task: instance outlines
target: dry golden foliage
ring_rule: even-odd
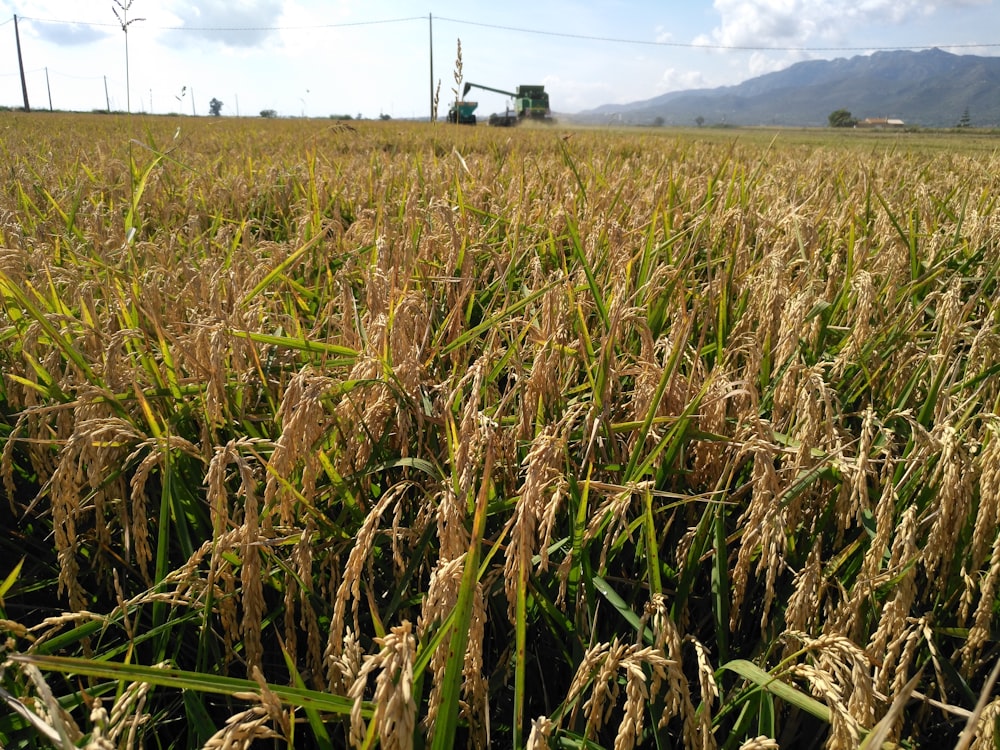
[[[221,675],[242,663],[261,691],[208,744],[233,748],[289,735],[291,717],[265,689],[261,669],[286,678],[279,642],[308,683],[354,700],[353,742],[368,732],[400,747],[436,724],[447,658],[444,647],[429,657],[422,695],[412,695],[414,655],[456,607],[471,536],[471,499],[482,485],[489,516],[462,669],[461,714],[478,746],[500,725],[491,698],[517,668],[527,671],[526,704],[550,713],[517,730],[535,748],[578,732],[627,749],[649,741],[654,722],[686,747],[713,747],[720,699],[713,659],[797,657],[787,673],[831,708],[833,745],[858,743],[930,657],[922,688],[930,695],[956,694],[944,662],[959,663],[971,685],[983,674],[1000,574],[1000,441],[993,412],[1000,401],[996,290],[998,158],[994,150],[920,152],[910,143],[798,144],[809,135],[782,133],[768,146],[751,133],[608,132],[429,128],[421,124],[184,122],[177,142],[150,120],[143,195],[133,205],[115,118],[87,120],[87,140],[9,113],[0,210],[0,472],[16,537],[5,555],[28,543],[27,574],[67,615],[32,609],[32,619],[0,626],[33,648],[98,622],[102,639],[79,637],[77,654],[101,644],[117,655],[135,641]],[[92,745],[153,741],[148,694],[130,685],[109,717],[94,708]],[[738,739],[747,747],[778,747],[753,727]],[[511,648],[516,624],[527,632],[527,664]],[[358,722],[368,695],[378,699],[370,728]],[[527,591],[526,622],[517,623],[517,586]],[[649,601],[637,636],[629,607]],[[156,141],[170,143],[170,158],[153,163]],[[122,215],[131,207],[136,236],[127,238]],[[209,649],[193,656],[170,639]],[[966,627],[964,644],[943,637]],[[729,633],[716,631],[727,605]],[[663,717],[645,713],[662,698]]]

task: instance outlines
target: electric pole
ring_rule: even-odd
[[[430,113],[429,118],[432,123],[435,117],[434,104],[434,83],[433,60],[433,39],[432,18],[432,14],[428,13],[429,27],[430,79]]]
[[[15,30],[16,43],[22,89],[24,107],[24,111],[30,112],[30,108],[29,103],[21,48],[18,25],[18,19],[16,13],[13,17]]]

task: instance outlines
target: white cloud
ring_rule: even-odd
[[[923,0],[863,0],[859,2],[820,0],[715,0],[714,7],[720,17],[720,23],[709,34],[700,36],[697,41],[702,44],[715,44],[728,47],[796,47],[817,45],[819,39],[824,42],[843,41],[862,24],[869,25],[880,23],[898,24],[915,16],[929,14],[946,5],[966,5],[983,0],[954,0],[934,3]]]
[[[78,23],[54,23],[38,20],[27,20],[26,26],[38,39],[58,45],[71,46],[81,46],[102,40],[109,36],[111,32],[95,26]]]
[[[615,95],[615,87],[605,82],[580,80],[575,78],[563,78],[557,75],[545,75],[538,81],[543,84],[552,97],[551,104],[555,112],[574,112],[589,106],[594,106],[594,102],[606,101]]]
[[[756,51],[751,54],[747,67],[748,79],[785,69],[798,62],[808,59],[809,55],[799,52],[789,52],[777,55]]]
[[[279,25],[283,7],[283,0],[240,0],[236,2],[229,0],[172,0],[164,7],[178,19],[177,25],[189,31],[181,36],[190,43],[199,38],[222,43],[231,47],[249,47],[256,46],[273,34],[269,29]]]
[[[908,25],[916,25],[932,16],[945,20],[958,9],[989,5],[993,0],[714,0],[713,7],[719,18],[718,24],[709,32],[696,37],[692,43],[712,47],[751,49],[750,55],[729,59],[733,81],[740,81],[786,68],[797,62],[829,54],[823,47],[868,47],[891,46],[899,38],[898,31]]]
[[[661,93],[711,87],[712,85],[700,70],[680,70],[671,66],[664,71],[657,85],[657,91]]]
[[[654,30],[655,34],[655,41],[658,43],[664,43],[674,41],[674,35],[663,26],[661,25],[657,25]]]

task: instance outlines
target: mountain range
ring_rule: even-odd
[[[615,121],[638,124],[694,125],[699,118],[702,124],[812,126],[825,126],[832,111],[846,109],[856,118],[890,118],[903,120],[907,126],[930,127],[954,127],[967,111],[969,123],[973,127],[1000,126],[1000,57],[957,55],[936,48],[919,51],[883,51],[847,58],[807,61],[730,86],[672,92],[646,100],[620,105],[606,105],[574,115],[576,121],[602,124]]]

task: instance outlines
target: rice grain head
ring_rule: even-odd
[[[818,535],[813,545],[804,566],[795,576],[792,583],[793,591],[789,599],[785,612],[785,627],[790,630],[803,631],[811,631],[811,627],[821,615],[821,594],[823,585],[822,564],[822,535]],[[792,644],[786,644],[785,655],[789,656]]]
[[[115,750],[116,746],[112,740],[107,736],[107,727],[109,718],[107,710],[103,706],[101,699],[99,697],[94,699],[91,709],[89,717],[91,728],[91,733],[90,738],[84,748],[84,750]]]
[[[688,635],[684,639],[695,647],[698,669],[701,705],[699,713],[699,719],[701,723],[701,734],[703,738],[711,736],[712,730],[712,706],[720,697],[719,688],[715,678],[715,671],[711,662],[708,649],[696,638],[692,635]]]
[[[888,570],[895,575],[909,565],[908,569],[903,573],[892,594],[883,606],[876,630],[869,641],[868,652],[874,654],[886,654],[882,668],[876,670],[876,687],[881,691],[886,691],[888,674],[899,670],[899,665],[893,665],[889,646],[908,630],[907,619],[917,595],[916,584],[917,566],[911,564],[919,554],[917,535],[918,523],[918,509],[912,505],[904,511],[891,548]]]
[[[940,427],[935,426],[933,436],[940,441],[940,456],[930,483],[937,488],[934,505],[936,513],[923,552],[922,560],[929,581],[936,581],[939,587],[947,584],[953,557],[962,531],[969,514],[976,474],[969,457],[966,443],[953,426],[946,424]]]
[[[647,606],[645,614],[649,619],[654,638],[653,648],[667,657],[665,676],[655,672],[650,688],[650,695],[662,697],[664,709],[657,725],[662,728],[675,716],[681,719],[683,726],[683,739],[686,747],[698,747],[708,750],[715,747],[715,739],[709,727],[707,732],[700,721],[690,693],[689,682],[683,671],[683,636],[669,614],[665,597],[661,594],[655,594]],[[699,682],[703,689],[711,690],[703,677]],[[706,705],[705,714],[711,713]]]
[[[779,744],[776,740],[763,735],[761,735],[746,741],[740,745],[739,750],[780,750]]]
[[[347,624],[345,620],[347,602],[352,602],[354,631],[359,633],[358,618],[358,609],[360,602],[360,586],[365,564],[369,557],[382,522],[382,516],[407,488],[407,483],[395,485],[383,494],[369,512],[355,536],[355,540],[343,572],[342,578],[335,597],[333,615],[329,632],[327,648],[328,658],[340,657],[344,631]]]
[[[556,726],[548,717],[542,716],[532,720],[532,727],[526,745],[526,750],[544,750],[550,747],[551,735]]]
[[[485,721],[479,720],[487,715],[488,686],[483,675],[483,654],[486,617],[485,594],[482,582],[477,582],[473,595],[468,639],[463,665],[463,701],[460,710],[461,715],[468,720],[474,729],[473,736],[482,741],[486,731]],[[465,555],[450,561],[439,559],[431,575],[430,582],[423,602],[417,629],[418,637],[423,638],[430,627],[443,621],[456,606],[462,579]],[[437,648],[431,658],[429,667],[433,680],[424,722],[428,732],[432,733],[440,706],[440,686],[447,669],[448,652],[447,648]]]
[[[212,736],[203,746],[203,750],[250,750],[258,741],[275,740],[282,740],[281,735],[274,731],[269,725],[270,719],[266,710],[258,705],[228,718],[225,725]]]
[[[810,690],[830,710],[831,726],[830,736],[826,746],[832,750],[857,747],[860,739],[861,728],[849,713],[843,697],[841,688],[832,681],[830,675],[824,670],[808,664],[796,664],[787,671],[790,676],[802,678],[809,684]]]
[[[296,523],[296,499],[283,480],[289,479],[298,463],[303,462],[303,472],[300,492],[307,497],[312,496],[319,467],[314,447],[317,441],[328,432],[334,421],[323,402],[324,398],[336,389],[336,385],[331,378],[314,374],[311,368],[306,365],[292,378],[283,395],[276,417],[280,421],[281,433],[276,442],[269,462],[263,503],[270,519],[271,511],[277,504],[277,515],[282,526],[291,527]]]
[[[974,738],[969,750],[992,750],[997,747],[1000,737],[997,730],[998,721],[1000,721],[1000,699],[995,699],[988,704],[982,712],[976,725]]]
[[[323,646],[318,617],[312,603],[315,593],[313,583],[313,538],[318,534],[311,517],[307,522],[299,540],[293,548],[292,559],[298,578],[302,583],[298,601],[300,612],[299,627],[306,636],[306,659],[309,672],[313,675],[313,679],[316,689],[323,689],[322,677],[323,671]]]
[[[978,487],[979,506],[976,512],[976,519],[968,555],[970,568],[977,572],[982,568],[986,555],[986,549],[990,550],[987,568],[979,576],[967,575],[960,615],[961,621],[967,621],[970,607],[975,603],[970,630],[962,651],[963,664],[967,674],[970,674],[988,637],[993,615],[993,602],[1000,586],[1000,496],[1000,424],[994,419],[987,424],[985,446],[975,458],[980,468]]]
[[[372,720],[376,725],[381,747],[391,750],[411,750],[416,726],[416,705],[413,693],[413,667],[416,654],[416,643],[410,621],[404,621],[401,625],[393,627],[385,637],[375,639],[380,651],[376,654],[365,656],[363,664],[349,692],[353,701],[350,736],[352,746],[361,747],[368,731],[361,714],[361,706],[366,690],[369,676],[375,672],[374,709]]]
[[[780,482],[774,466],[776,447],[757,438],[750,441],[744,449],[753,454],[752,485],[752,497],[740,520],[739,524],[744,530],[732,576],[734,590],[731,626],[737,627],[753,558],[759,549],[756,572],[765,576],[765,590],[761,618],[761,629],[766,629],[772,604],[774,600],[777,575],[783,562],[787,540],[786,529],[791,528],[785,516],[786,509],[777,502],[780,495]]]
[[[632,658],[622,662],[626,676],[626,683],[624,709],[624,714],[615,737],[614,750],[633,750],[642,734],[646,708],[649,702],[649,697],[642,660]]]
[[[847,638],[834,633],[827,633],[814,638],[805,633],[787,630],[783,637],[800,641],[803,645],[803,653],[812,663],[804,666],[810,667],[825,675],[825,682],[816,682],[816,690],[825,695],[832,691],[843,705],[849,721],[859,727],[874,726],[876,703],[871,661],[867,652]],[[806,669],[801,673],[808,677],[811,673]]]
[[[1000,584],[1000,533],[997,533],[993,544],[989,567],[980,580],[978,601],[973,616],[973,622],[961,650],[963,666],[967,674],[971,674],[980,663],[980,657],[982,650],[991,637],[994,614],[994,605]]]
[[[616,637],[607,646],[599,662],[594,676],[590,695],[583,705],[583,709],[586,720],[585,738],[592,737],[602,729],[616,705],[620,688],[618,674],[621,662],[628,650],[628,646],[619,642]]]
[[[256,493],[247,493],[244,520],[241,529],[240,557],[242,562],[240,577],[240,597],[243,610],[242,631],[248,677],[252,676],[254,669],[261,669],[263,654],[262,633],[265,604],[263,594],[261,552],[259,548],[262,537],[259,525],[259,511]]]
[[[513,624],[518,577],[530,575],[531,561],[535,554],[540,555],[539,572],[547,570],[548,550],[554,517],[561,505],[562,489],[565,482],[562,471],[566,444],[556,425],[548,425],[533,440],[524,462],[524,480],[519,492],[514,511],[514,520],[506,553],[504,572],[504,583],[508,601],[508,613]]]

